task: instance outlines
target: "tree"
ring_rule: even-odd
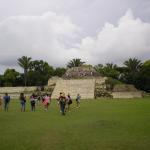
[[[137,81],[138,81],[137,84],[138,88],[140,88],[140,89],[145,91],[150,92],[150,60],[148,60],[144,62],[141,69],[140,74],[140,75]]]
[[[104,68],[103,64],[99,64],[95,66],[94,65],[94,69],[98,72],[102,74],[103,74],[103,68]]]
[[[130,59],[124,62],[124,64],[126,67],[128,71],[135,72],[139,72],[141,68],[142,65],[141,60],[139,60],[135,58],[132,59],[131,57]]]
[[[0,86],[3,86],[4,82],[4,76],[2,75],[0,75]]]
[[[43,61],[44,60],[35,60],[31,62],[31,65],[29,71],[29,84],[32,85],[43,85],[47,84],[48,79],[54,74],[54,70],[52,66],[48,66],[50,65],[48,63]]]
[[[127,83],[136,85],[137,81],[137,80],[139,77],[142,65],[141,60],[139,60],[135,58],[132,59],[131,57],[130,59],[124,62],[125,67],[125,71],[124,74],[125,80]]]
[[[15,71],[15,69],[7,69],[4,73],[3,79],[4,81],[3,85],[4,83],[4,86],[16,86],[17,78],[19,78],[19,74],[20,76],[19,72]]]
[[[99,64],[94,67],[97,72],[98,72],[103,76],[111,77],[117,79],[118,79],[120,72],[116,69],[118,68],[116,64],[110,63],[106,63],[106,65],[100,64]]]
[[[106,66],[105,67],[109,69],[116,69],[117,67],[117,65],[112,63],[106,63]]]
[[[74,67],[78,67],[82,66],[85,62],[82,62],[80,58],[75,58],[77,59],[73,59],[68,62],[67,67],[70,68]]]
[[[31,64],[31,57],[23,56],[22,57],[18,59],[18,63],[20,66],[21,67],[24,69],[24,79],[25,87],[27,85],[28,73],[28,69],[30,68]]]
[[[65,68],[61,68],[59,67],[55,69],[54,74],[56,76],[57,76],[61,77],[65,74],[66,70]]]

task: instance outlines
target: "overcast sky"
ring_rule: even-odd
[[[18,70],[17,59],[23,55],[32,57],[34,59],[42,59],[46,61],[51,65],[56,67],[59,66],[65,66],[68,61],[73,58],[80,58],[87,62],[87,64],[94,64],[110,62],[119,64],[131,57],[135,57],[142,60],[150,59],[150,0],[54,0],[0,0],[0,73],[3,73],[6,68],[14,68]]]

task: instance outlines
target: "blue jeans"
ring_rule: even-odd
[[[31,101],[31,111],[35,111],[35,101]]]
[[[25,111],[25,102],[21,102],[21,111]]]
[[[65,104],[62,104],[61,102],[60,106],[62,114],[63,115],[65,115]]]
[[[4,110],[7,111],[8,111],[8,107],[9,103],[8,102],[4,102]]]

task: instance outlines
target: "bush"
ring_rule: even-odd
[[[113,89],[115,85],[119,84],[123,84],[123,83],[116,79],[114,79],[110,77],[108,77],[106,81],[105,80],[107,90],[112,90]]]

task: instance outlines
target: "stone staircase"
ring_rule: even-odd
[[[61,79],[63,80],[58,80],[56,83],[56,85],[52,94],[52,98],[57,98],[59,97],[59,93],[62,92],[64,92],[67,96],[68,92],[74,100],[79,92],[79,95],[80,93],[82,99],[93,99],[94,97],[95,83],[95,79],[77,79],[65,80]]]

